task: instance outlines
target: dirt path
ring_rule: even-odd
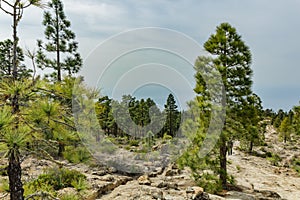
[[[283,198],[290,200],[300,199],[300,178],[292,169],[272,166],[266,159],[248,155],[238,151],[235,151],[233,155],[229,156],[229,160],[232,162],[229,166],[228,170],[230,174],[234,175],[236,181],[238,185],[240,185],[258,190],[268,190],[276,192]]]

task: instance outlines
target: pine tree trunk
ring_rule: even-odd
[[[225,138],[221,136],[221,140],[220,149],[220,175],[219,173],[221,183],[224,190],[225,189],[227,188],[227,157],[227,151],[226,142]]]
[[[250,141],[249,153],[252,153],[253,147],[253,141]]]
[[[63,157],[63,153],[65,150],[65,144],[64,144],[61,142],[59,142],[58,147],[58,155],[57,153],[58,158],[62,158]]]
[[[17,156],[13,153],[11,153],[9,159],[8,173],[9,179],[10,198],[12,200],[24,200],[23,194],[24,192],[23,185],[21,179],[21,164],[18,156]]]
[[[21,0],[17,0],[14,5],[13,10],[13,63],[12,61],[13,67],[13,79],[16,80],[17,78],[17,48],[18,42],[17,31],[18,19],[17,6],[19,5],[20,1]]]
[[[56,50],[57,64],[56,62],[57,66],[57,81],[61,82],[61,71],[60,54],[60,45],[59,30],[60,26],[59,28],[59,17],[58,8],[56,8],[56,24],[57,22],[56,27]]]

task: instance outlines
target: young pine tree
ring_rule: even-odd
[[[1,42],[0,43],[0,73],[1,77],[6,76],[10,76],[11,78],[13,71],[13,66],[14,62],[13,57],[14,59],[13,50],[13,42],[9,39],[8,39]],[[19,47],[17,47],[17,59],[16,64],[18,69],[17,73],[18,79],[20,79],[30,77],[32,70],[25,68],[27,67],[23,64],[22,63],[24,60],[24,55],[22,49]]]
[[[71,31],[70,27],[71,25],[70,21],[67,20],[64,12],[63,7],[62,1],[58,0],[52,0],[49,4],[51,11],[45,11],[44,16],[43,24],[45,27],[45,37],[48,42],[44,43],[40,40],[38,40],[38,44],[37,61],[38,67],[42,69],[49,68],[55,70],[50,76],[55,80],[59,82],[62,80],[62,72],[66,71],[70,77],[73,74],[78,72],[82,64],[82,60],[80,55],[77,51],[78,47],[78,44],[75,40],[75,33]],[[53,59],[48,57],[51,53],[55,55]]]

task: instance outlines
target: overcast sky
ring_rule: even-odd
[[[249,1],[231,0],[151,0],[117,0],[113,1],[103,0],[64,0],[65,12],[72,25],[72,29],[76,34],[80,47],[80,53],[85,59],[96,46],[113,35],[130,29],[148,27],[158,27],[171,29],[185,34],[195,40],[201,46],[215,30],[216,26],[223,22],[228,22],[235,27],[245,42],[250,48],[253,60],[252,67],[254,74],[253,79],[254,83],[253,89],[262,99],[264,108],[271,108],[275,110],[282,108],[287,110],[298,104],[300,97],[300,85],[299,81],[300,69],[299,63],[300,29],[300,0],[275,1],[267,0],[253,0]],[[42,15],[43,11],[36,8],[28,8],[25,12],[19,28],[20,43],[22,47],[28,46],[32,50],[37,38],[43,38]],[[0,41],[11,37],[11,18],[0,11]]]

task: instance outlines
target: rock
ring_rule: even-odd
[[[174,176],[180,174],[180,171],[175,164],[170,164],[172,165],[169,165],[163,174],[165,176]]]
[[[255,200],[255,196],[253,195],[241,192],[233,191],[228,191],[226,194],[226,198],[231,199],[249,200]]]
[[[225,198],[215,195],[211,194],[208,194],[209,198],[209,200],[225,200]]]
[[[151,185],[151,182],[148,175],[142,175],[144,176],[140,176],[138,179],[138,183],[141,185]]]
[[[75,188],[71,187],[66,187],[68,188],[64,188],[58,191],[57,194],[58,197],[61,197],[67,194],[77,194],[77,192]]]
[[[261,190],[263,191],[257,191],[258,193],[256,195],[256,199],[263,200],[280,200],[282,199],[280,195],[277,193],[273,191],[265,190]]]
[[[105,176],[103,175],[107,174],[107,172],[103,170],[99,171],[94,171],[93,170],[92,175],[101,176]]]
[[[151,183],[151,185],[152,187],[163,188],[167,187],[167,183],[164,181],[157,181],[159,182]]]
[[[202,189],[204,188],[199,187],[195,187],[197,186],[191,188],[194,190],[194,195],[193,193],[192,199],[196,199],[202,195],[203,195],[204,190]]]
[[[149,173],[149,177],[155,177],[162,174],[163,172],[163,168],[162,167],[158,167],[154,169],[154,171]]]
[[[115,180],[115,178],[111,175],[104,175],[106,176],[99,177],[99,180],[107,182],[114,182]]]
[[[200,187],[196,186],[192,186],[194,187],[188,187],[186,190],[186,195],[188,199],[199,200],[209,199],[209,197],[205,192],[204,194],[204,189]]]

